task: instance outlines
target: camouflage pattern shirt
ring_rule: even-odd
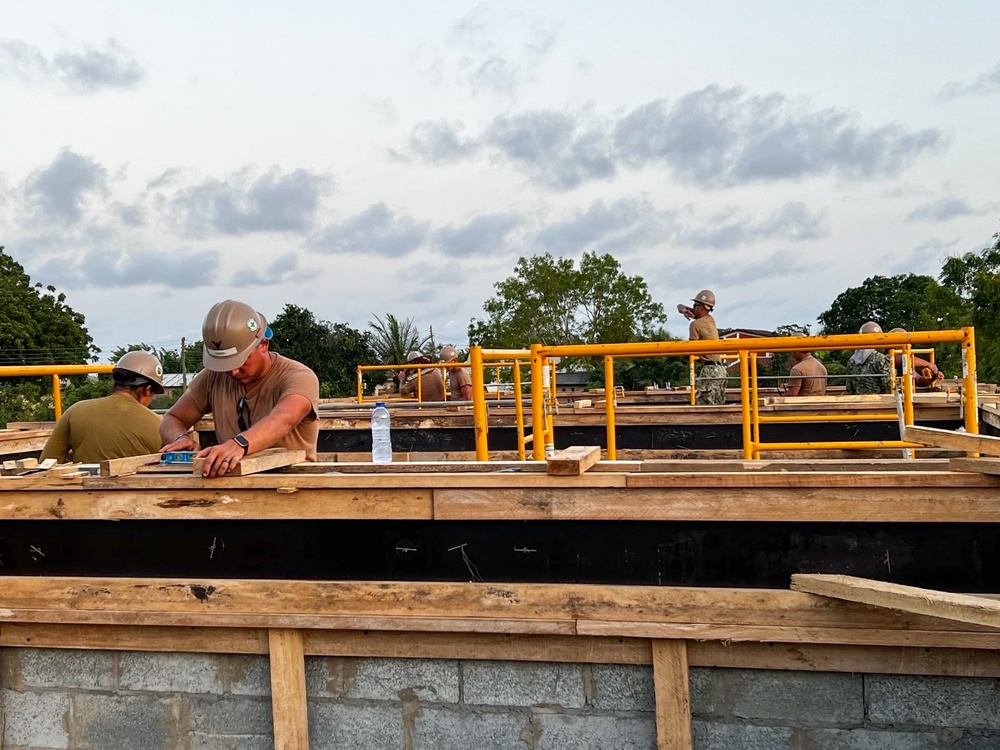
[[[848,361],[846,368],[846,375],[865,376],[870,377],[851,377],[846,380],[846,393],[851,394],[872,394],[889,393],[891,389],[891,370],[889,357],[883,351],[874,350],[860,365],[852,359]]]

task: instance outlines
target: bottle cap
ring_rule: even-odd
[[[385,406],[385,402],[381,401],[377,401],[375,405],[376,408]]]

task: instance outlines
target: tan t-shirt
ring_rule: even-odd
[[[216,437],[220,443],[231,439],[241,431],[239,426],[238,401],[244,396],[250,411],[249,427],[265,418],[282,397],[289,395],[302,395],[310,401],[312,409],[305,419],[289,431],[276,445],[291,450],[304,449],[307,461],[315,461],[317,452],[319,388],[318,379],[314,372],[304,364],[274,353],[275,358],[265,377],[246,389],[228,374],[204,370],[195,375],[188,392],[201,412],[213,414]]]
[[[75,462],[96,463],[104,460],[156,453],[162,445],[159,433],[160,417],[127,393],[115,393],[107,397],[77,402],[68,408],[57,423],[41,454],[41,459],[54,458],[61,462],[71,458]]]
[[[812,356],[807,356],[797,363],[790,370],[790,382],[798,381],[800,385],[799,396],[806,396],[825,395],[826,391],[828,371],[819,360]]]
[[[693,341],[698,340],[719,340],[718,330],[713,317],[709,314],[691,321],[689,328],[689,339]],[[721,357],[717,355],[701,355],[699,359],[703,362],[716,363],[721,363]]]
[[[450,398],[453,400],[462,400],[462,388],[467,385],[471,386],[472,382],[469,372],[464,368],[455,368],[449,370]]]
[[[424,402],[440,402],[445,400],[445,389],[443,377],[439,368],[426,368],[420,371],[420,400]],[[417,396],[417,379],[416,378],[405,383],[400,390],[400,394],[406,396]]]

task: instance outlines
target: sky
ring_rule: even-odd
[[[156,4],[94,1],[17,4],[0,29],[0,243],[33,279],[64,293],[106,356],[117,347],[140,342],[176,349],[182,337],[197,341],[207,308],[225,298],[244,300],[272,319],[289,303],[364,331],[377,315],[410,319],[439,343],[468,344],[467,326],[521,258],[544,253],[578,260],[584,252],[610,253],[668,309],[667,330],[685,337],[687,322],[673,308],[705,287],[716,292],[719,327],[765,328],[814,322],[841,292],[875,274],[938,273],[944,257],[982,249],[1000,227],[1000,152],[996,136],[1000,102],[1000,4],[976,2],[668,2],[380,2],[176,2]]]

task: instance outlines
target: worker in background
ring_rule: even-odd
[[[188,389],[163,418],[159,431],[165,444],[161,451],[197,450],[198,446],[188,435],[188,430],[207,413],[212,413],[218,444],[200,451],[197,456],[205,459],[203,476],[214,477],[228,473],[243,457],[274,446],[295,450],[304,450],[308,461],[316,461],[318,430],[319,386],[316,374],[304,364],[270,351],[271,331],[264,316],[245,303],[227,300],[212,306],[203,323],[203,370],[196,375]]]
[[[828,373],[826,367],[808,351],[797,351],[789,353],[793,364],[790,370],[790,377],[784,395],[792,397],[797,396],[822,396],[826,394],[827,380]]]
[[[939,378],[939,370],[934,363],[913,353],[912,358],[912,370],[911,375],[915,386],[919,388],[936,388]],[[897,351],[894,357],[895,372],[902,373],[904,355],[902,351]],[[906,333],[906,329],[899,327],[890,329],[890,333]]]
[[[420,401],[431,402],[443,402],[445,398],[445,387],[443,377],[439,368],[413,368],[401,372],[405,379],[400,388],[400,396],[416,396],[419,390]],[[407,356],[407,363],[415,365],[430,364],[430,357],[418,351],[410,351]]]
[[[69,407],[58,421],[43,449],[40,459],[54,458],[61,463],[69,460],[85,463],[96,463],[104,460],[157,453],[162,443],[159,431],[161,418],[148,408],[154,396],[165,392],[162,383],[163,370],[159,359],[151,352],[136,350],[127,353],[119,359],[112,370],[113,392],[106,397],[80,401]]]
[[[702,354],[699,359],[700,365],[696,375],[697,403],[705,405],[721,405],[725,403],[726,380],[728,372],[718,354]],[[711,314],[716,304],[716,297],[711,290],[701,290],[693,299],[693,305],[689,307],[682,304],[678,304],[678,311],[691,321],[689,328],[689,339],[693,341],[698,340],[719,340],[717,326]]]
[[[845,374],[849,376],[846,380],[846,392],[853,395],[862,394],[870,394],[889,393],[891,388],[891,365],[888,355],[882,351],[874,349],[861,349],[853,352],[847,363]],[[859,333],[864,334],[872,334],[883,333],[878,323],[870,321],[861,326]]]
[[[449,385],[449,396],[451,400],[471,401],[472,396],[472,383],[470,373],[463,367],[454,367],[448,369]],[[441,348],[440,358],[443,363],[453,363],[458,361],[458,352],[454,346],[446,345]]]

